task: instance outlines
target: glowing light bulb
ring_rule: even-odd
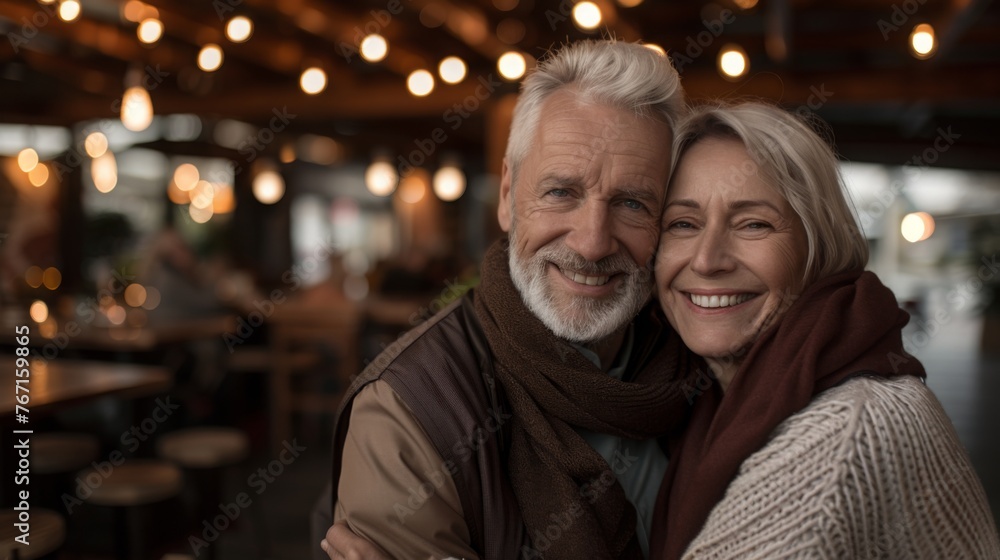
[[[91,162],[91,173],[94,184],[97,190],[102,193],[107,193],[112,191],[117,185],[118,175],[116,160],[112,152],[106,152]]]
[[[371,193],[377,196],[387,196],[395,190],[398,179],[398,175],[394,166],[386,161],[374,161],[367,169],[365,175],[365,182],[366,186]]]
[[[39,157],[36,151],[31,148],[25,148],[19,152],[17,159],[18,165],[21,170],[26,173],[30,173],[39,163]]]
[[[602,14],[600,9],[595,3],[588,1],[578,2],[573,8],[572,13],[574,21],[578,27],[584,30],[591,30],[595,29],[601,24],[602,18]]]
[[[459,198],[464,193],[466,186],[466,182],[465,177],[461,170],[454,166],[443,166],[434,174],[433,181],[433,189],[436,195],[443,201],[453,201]]]
[[[327,78],[326,74],[322,69],[315,67],[311,67],[302,72],[300,79],[300,87],[302,91],[310,95],[314,95],[323,91],[327,85]]]
[[[90,157],[95,158],[99,157],[105,153],[108,149],[109,145],[107,137],[101,132],[96,131],[89,134],[85,139],[84,144],[85,150]]]
[[[455,56],[450,56],[441,61],[438,68],[439,75],[443,81],[449,84],[456,84],[460,82],[466,77],[467,71],[467,67],[463,60]]]
[[[78,0],[63,0],[59,6],[58,12],[59,16],[63,21],[70,22],[78,18],[81,12],[81,6]]]
[[[151,44],[156,42],[162,37],[163,29],[163,24],[158,19],[152,18],[148,18],[141,22],[137,29],[137,35],[140,41],[147,44]]]
[[[747,56],[741,47],[730,45],[723,48],[720,52],[718,59],[718,67],[723,76],[732,79],[736,79],[746,74],[749,68],[749,64]]]
[[[199,53],[197,61],[199,68],[206,72],[213,72],[219,69],[222,65],[224,56],[223,52],[219,46],[215,44],[206,44]]]
[[[910,36],[910,44],[911,50],[915,57],[919,59],[926,59],[931,57],[936,50],[937,45],[935,33],[932,26],[926,23],[915,26]]]
[[[526,61],[524,57],[521,53],[514,51],[509,51],[501,56],[498,61],[497,66],[498,70],[502,77],[510,81],[514,81],[520,79],[524,74],[526,70]]]
[[[252,190],[255,197],[258,201],[264,204],[273,204],[277,202],[282,198],[285,191],[285,184],[283,179],[280,174],[275,171],[265,170],[258,173],[253,180]]]
[[[240,43],[247,41],[251,36],[253,32],[253,24],[251,20],[244,16],[237,16],[229,20],[226,26],[226,33],[227,37],[231,42]]]
[[[408,89],[412,95],[419,97],[427,96],[433,91],[434,85],[434,80],[433,76],[429,71],[421,69],[415,71],[410,74],[407,80],[407,85]]]
[[[378,34],[370,34],[363,38],[360,44],[360,54],[367,62],[378,62],[382,60],[387,56],[388,48],[388,44],[385,38]]]
[[[935,222],[932,216],[925,212],[916,212],[905,215],[901,223],[901,233],[905,240],[914,243],[927,239],[933,234],[935,227]]]
[[[153,119],[153,109],[150,96],[147,90],[141,86],[135,86],[127,89],[122,99],[121,110],[121,119],[124,126],[129,130],[136,132],[142,131],[149,127]]]

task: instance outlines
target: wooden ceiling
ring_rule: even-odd
[[[902,164],[921,153],[943,129],[960,135],[954,149],[941,154],[935,164],[1000,170],[1000,8],[987,0],[763,0],[746,11],[738,6],[748,0],[682,1],[648,0],[628,9],[610,0],[597,0],[605,21],[596,33],[577,30],[570,16],[572,0],[370,0],[353,2],[325,0],[148,0],[164,25],[164,37],[151,47],[138,42],[135,23],[123,17],[124,0],[82,0],[82,16],[69,24],[56,17],[55,8],[32,0],[0,0],[0,94],[0,122],[71,125],[96,118],[113,118],[130,67],[158,77],[148,82],[156,114],[197,114],[209,128],[220,119],[237,119],[264,127],[277,107],[297,115],[284,134],[323,134],[342,141],[352,154],[365,155],[378,145],[401,151],[442,125],[447,111],[475,96],[480,79],[496,76],[496,60],[511,48],[537,58],[549,48],[569,40],[606,36],[656,43],[667,49],[680,69],[684,85],[691,99],[745,96],[765,97],[792,108],[809,107],[831,123],[840,151],[850,159]],[[506,82],[469,113],[449,141],[449,147],[483,156],[491,107],[517,85]],[[406,75],[418,68],[432,69],[449,54],[459,56],[469,64],[469,76],[457,86],[439,83],[429,97],[415,98],[405,90]],[[735,83],[719,77],[715,56],[725,44],[738,44],[749,54],[750,74]],[[918,23],[932,23],[941,45],[930,60],[916,60],[907,49],[909,32]],[[361,37],[373,31],[387,37],[390,47],[387,59],[372,65],[355,53]],[[325,68],[331,81],[324,92],[312,97],[298,90],[298,76],[306,66]],[[204,73],[194,64],[200,46],[211,41],[222,46],[226,59],[218,72]],[[232,44],[223,35],[226,20],[240,14],[254,21],[254,34],[246,43]]]

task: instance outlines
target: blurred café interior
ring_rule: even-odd
[[[32,430],[30,477],[31,547],[18,550],[19,558],[303,558],[310,552],[308,513],[328,477],[332,413],[351,378],[393,341],[475,285],[481,253],[500,233],[495,217],[500,167],[519,80],[551,46],[602,36],[641,42],[673,59],[691,101],[756,96],[826,122],[872,253],[871,264],[913,316],[906,344],[927,366],[930,384],[957,428],[1000,519],[1000,451],[994,430],[1000,418],[1000,229],[1000,6],[988,0],[358,0],[0,0],[0,352],[3,356],[2,558],[12,557],[20,496],[15,430]],[[30,400],[15,389],[17,357],[28,353]]]

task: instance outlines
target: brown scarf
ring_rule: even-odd
[[[636,514],[605,460],[576,433],[575,427],[633,439],[645,439],[662,435],[682,421],[688,407],[680,383],[675,381],[675,373],[691,371],[691,357],[675,334],[658,321],[636,327],[637,342],[633,352],[642,362],[638,371],[631,369],[629,383],[608,376],[567,342],[557,338],[525,305],[510,276],[506,238],[492,245],[482,263],[482,281],[474,294],[476,312],[491,347],[497,376],[513,411],[508,467],[510,480],[535,551],[541,554],[521,556],[554,560],[642,558],[635,531]]]
[[[712,508],[720,501],[743,461],[765,444],[770,434],[782,421],[807,406],[816,395],[859,373],[880,376],[910,375],[925,378],[923,366],[903,349],[901,330],[910,316],[899,308],[892,292],[871,272],[851,272],[837,275],[812,285],[791,306],[777,324],[763,333],[751,348],[724,395],[716,384],[695,401],[691,422],[679,437],[670,439],[671,461],[655,507],[651,540],[651,558],[677,560],[700,531]]]

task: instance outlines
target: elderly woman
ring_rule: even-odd
[[[704,358],[708,366],[687,427],[670,443],[670,464],[654,514],[652,558],[890,558],[909,559],[1000,558],[1000,545],[983,490],[940,404],[923,383],[924,369],[902,349],[901,330],[908,320],[890,291],[865,267],[869,251],[841,188],[834,153],[813,130],[783,110],[759,103],[697,109],[678,129],[674,151],[678,165],[669,187],[655,272],[660,302],[669,320],[690,349]]]

